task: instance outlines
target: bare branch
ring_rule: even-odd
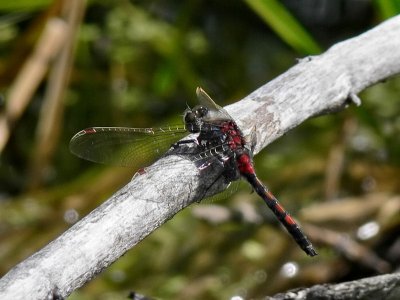
[[[159,160],[172,162],[181,167],[164,170],[156,169],[137,177],[114,195],[102,205],[44,248],[15,267],[0,280],[0,299],[50,299],[56,297],[64,297],[87,282],[183,208],[203,197],[202,193],[209,184],[206,176],[200,176],[198,169],[188,161],[176,156],[170,156]],[[257,132],[256,152],[289,130],[310,117],[340,110],[351,102],[359,102],[356,94],[367,87],[400,72],[400,29],[400,17],[396,17],[357,37],[335,45],[322,55],[304,59],[298,64],[274,80],[261,87],[241,101],[227,108],[229,112],[238,122],[244,132],[249,132],[255,127]],[[222,188],[222,184],[215,188]]]
[[[283,74],[255,91],[241,101],[227,108],[229,112],[237,121],[239,126],[247,132],[255,127],[258,135],[256,153],[289,130],[311,117],[327,113],[337,112],[351,103],[361,105],[357,94],[366,88],[400,73],[400,51],[395,51],[400,45],[400,40],[398,36],[400,28],[400,17],[395,17],[356,37],[337,44],[321,55],[304,58],[296,65]]]
[[[347,282],[336,284],[331,284],[315,285],[309,288],[297,289],[275,295],[271,297],[267,297],[268,300],[304,300],[308,299],[331,300],[363,300],[382,299],[380,300],[389,299],[400,299],[400,273],[393,274],[389,274],[383,275]]]

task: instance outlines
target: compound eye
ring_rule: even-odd
[[[207,108],[203,106],[199,106],[196,110],[195,112],[198,118],[199,117],[201,118],[207,115],[208,114],[208,110]]]
[[[189,111],[185,113],[184,118],[184,122],[187,123],[193,123],[196,119],[195,113],[191,112],[193,111]]]

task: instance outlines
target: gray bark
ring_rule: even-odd
[[[309,299],[328,300],[395,300],[400,299],[400,273],[395,273],[366,278],[363,279],[335,284],[331,284],[315,285],[309,288],[297,289],[283,293],[277,294],[272,297],[267,297],[268,300],[305,300]]]
[[[206,178],[192,163],[176,156],[171,156],[161,159],[175,162],[180,167],[164,170],[153,168],[149,172],[137,177],[100,206],[48,245],[10,270],[0,281],[0,299],[48,299],[67,296],[73,291],[92,279],[104,269],[183,208],[203,197],[204,187],[209,185]],[[395,17],[359,36],[337,44],[321,55],[302,59],[299,63],[277,78],[261,87],[242,100],[226,108],[247,135],[255,129],[257,138],[255,148],[256,153],[289,130],[309,118],[321,114],[339,111],[351,102],[359,104],[358,93],[367,87],[400,73],[400,17]],[[224,188],[222,182],[216,189]],[[215,174],[215,170],[209,170],[211,175]]]

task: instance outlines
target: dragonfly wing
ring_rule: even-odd
[[[188,134],[184,125],[159,128],[155,129],[151,128],[102,127],[94,127],[83,130],[77,133],[70,141],[70,151],[78,157],[91,161],[99,163],[121,166],[132,166],[138,168],[143,164],[152,162],[158,157],[162,155],[170,148],[172,144]]]
[[[196,92],[198,100],[201,105],[206,106],[209,110],[209,114],[208,121],[217,120],[229,120],[233,119],[226,111],[225,109],[214,102],[211,98],[201,87],[197,87]]]
[[[226,189],[221,192],[216,194],[212,196],[208,196],[200,201],[203,204],[209,204],[227,199],[237,192],[239,188],[239,187],[242,183],[242,180],[231,181],[227,186]]]
[[[211,98],[201,87],[197,87],[196,92],[196,94],[198,98],[200,104],[210,108],[208,109],[219,110],[223,109],[223,108],[214,102]]]

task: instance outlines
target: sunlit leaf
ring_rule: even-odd
[[[279,1],[271,0],[246,0],[249,6],[287,43],[299,52],[306,54],[315,54],[321,52],[321,48],[318,44]]]

